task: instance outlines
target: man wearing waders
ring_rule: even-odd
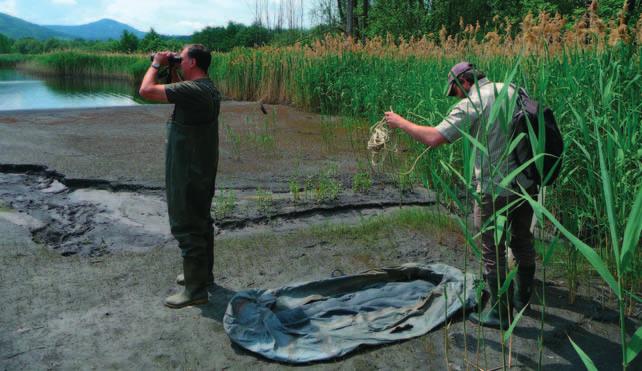
[[[220,95],[207,74],[211,59],[211,53],[201,45],[195,44],[184,47],[180,54],[180,60],[172,52],[161,52],[154,55],[153,60],[143,79],[140,89],[140,96],[153,101],[175,103],[174,110],[167,124],[166,171],[166,192],[171,232],[178,242],[183,260],[183,273],[177,277],[177,283],[184,285],[184,291],[166,298],[165,305],[171,308],[180,308],[191,305],[208,303],[208,294],[207,287],[213,283],[213,222],[210,212],[211,204],[214,193],[218,158],[218,118],[220,107]],[[174,83],[164,85],[156,83],[159,68],[169,64]],[[176,82],[179,76],[174,69],[177,65],[181,69],[184,81]]]
[[[474,169],[480,202],[476,203],[474,209],[475,227],[480,228],[496,217],[495,212],[516,201],[509,209],[501,214],[507,218],[504,230],[510,229],[509,245],[518,265],[518,271],[515,281],[515,290],[499,297],[498,293],[506,278],[505,232],[495,241],[495,229],[487,228],[481,233],[482,256],[485,279],[491,295],[489,308],[479,313],[471,313],[470,320],[485,326],[507,329],[512,309],[521,310],[530,300],[535,269],[535,254],[533,246],[533,236],[530,229],[533,211],[529,204],[513,193],[523,187],[532,195],[537,194],[537,184],[522,175],[517,176],[511,190],[498,185],[503,178],[518,167],[514,157],[507,154],[511,139],[512,130],[510,123],[511,114],[506,113],[505,100],[496,102],[501,105],[498,117],[494,122],[490,121],[491,110],[504,84],[491,82],[469,62],[460,62],[451,68],[448,77],[448,96],[456,96],[461,100],[441,123],[435,127],[417,125],[392,112],[385,112],[386,123],[392,128],[400,128],[417,140],[433,148],[445,143],[452,143],[466,132],[486,146],[487,154],[477,148]],[[508,86],[508,99],[513,98],[516,90]]]

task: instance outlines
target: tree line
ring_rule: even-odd
[[[261,1],[257,0],[256,20],[250,26],[232,22],[225,26],[207,27],[188,36],[180,38],[163,36],[151,29],[141,40],[126,30],[118,40],[99,41],[50,39],[42,40],[27,38],[12,40],[0,33],[0,53],[34,54],[67,49],[77,49],[89,51],[135,53],[163,50],[179,50],[186,42],[202,43],[214,51],[227,52],[236,47],[251,47],[269,45],[283,46],[299,42],[305,44],[321,38],[328,33],[341,34],[365,41],[368,38],[390,35],[397,39],[431,35],[435,38],[443,30],[452,35],[462,32],[462,24],[479,25],[481,33],[496,29],[500,23],[509,32],[519,32],[519,24],[528,13],[537,14],[543,10],[551,14],[557,13],[570,19],[569,26],[576,20],[580,20],[590,6],[595,8],[600,17],[610,19],[620,16],[631,26],[639,20],[642,0],[526,0],[459,0],[455,1],[439,0],[317,0],[310,15],[314,26],[304,28],[299,16],[287,7],[279,9],[279,15],[270,15]],[[296,15],[289,18],[282,16],[290,13]],[[294,0],[289,0],[285,4],[294,4]]]
[[[334,26],[336,30],[356,38],[368,38],[390,34],[396,37],[419,37],[429,34],[437,34],[444,28],[451,36],[462,31],[461,24],[480,25],[482,32],[494,29],[499,21],[517,33],[520,23],[529,12],[536,15],[542,11],[552,14],[559,14],[572,20],[581,18],[592,5],[600,17],[608,19],[617,18],[623,11],[624,21],[632,26],[640,17],[641,0],[558,0],[554,1],[540,0],[490,0],[486,1],[470,0],[459,0],[455,1],[441,0],[318,0],[318,14],[324,23]]]

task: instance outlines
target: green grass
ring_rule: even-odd
[[[8,212],[12,210],[9,206],[4,203],[5,202],[0,201],[0,212]]]
[[[413,231],[429,235],[446,232],[459,235],[460,233],[457,222],[448,215],[435,209],[420,207],[405,207],[385,214],[366,218],[355,224],[335,223],[331,221],[321,224],[315,224],[305,228],[297,230],[296,235],[281,236],[285,239],[291,237],[299,241],[318,240],[332,241],[336,242],[344,240],[349,235],[351,240],[369,240],[373,238],[384,238],[394,231]],[[248,240],[247,246],[253,245],[252,240],[264,241],[275,234],[271,232],[263,232],[255,236],[251,237],[233,238],[229,240],[224,239],[220,241],[235,241],[229,245],[234,246],[242,240]]]
[[[216,220],[220,220],[232,214],[232,213],[236,207],[237,202],[236,193],[232,190],[220,191],[218,195],[214,198],[213,206],[214,216]]]
[[[352,180],[352,188],[353,192],[357,193],[367,193],[371,189],[372,185],[372,179],[369,173],[365,170],[361,170],[354,174]]]
[[[0,54],[0,68],[11,68],[21,63],[23,63],[33,58],[29,55],[17,54]]]
[[[288,186],[290,193],[292,196],[292,200],[295,204],[296,203],[301,201],[301,188],[299,183],[297,179],[293,178],[291,178],[288,182]]]
[[[149,66],[149,56],[121,54],[102,54],[74,51],[68,51],[34,55],[0,55],[0,66],[8,65],[12,66],[19,65],[23,68],[36,72],[66,76],[103,77],[126,79],[139,82]]]
[[[315,201],[319,203],[330,201],[337,199],[342,189],[342,185],[340,181],[336,179],[337,173],[337,169],[336,165],[331,165],[323,169],[321,169],[319,174],[315,178],[316,181],[313,188]]]
[[[262,189],[263,188],[258,188],[256,192],[257,211],[263,215],[271,216],[274,211],[273,199],[273,195],[271,191]]]

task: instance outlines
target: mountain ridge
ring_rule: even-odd
[[[108,18],[104,18],[97,21],[79,25],[43,25],[41,26],[55,31],[71,35],[75,38],[80,38],[88,40],[100,40],[117,39],[121,37],[124,30],[134,34],[139,39],[144,37],[146,33],[126,24]]]
[[[42,40],[50,38],[56,38],[71,39],[73,36],[62,33],[24,20],[4,13],[0,13],[0,33],[10,38],[15,39],[30,37]]]
[[[29,37],[41,40],[52,38],[67,39],[102,40],[115,39],[119,39],[125,30],[132,33],[139,39],[144,37],[146,33],[124,23],[119,22],[113,19],[105,18],[89,23],[77,25],[40,25],[0,12],[0,33],[12,39],[28,38]]]

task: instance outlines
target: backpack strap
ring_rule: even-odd
[[[520,120],[520,116],[527,116],[525,105],[525,99],[529,99],[528,94],[524,88],[519,87],[512,83],[509,84],[516,92],[518,94],[516,104],[515,111],[512,117],[512,131],[511,140],[515,138],[518,134],[518,124]],[[512,151],[511,155],[513,158],[516,165],[520,167],[521,162],[517,154],[517,148]],[[519,175],[512,180],[511,184],[511,188],[518,189],[518,182],[517,182]]]
[[[523,99],[525,98],[529,98],[529,96],[527,92],[523,87],[519,87],[512,83],[508,84],[516,91],[518,95],[517,100],[518,106],[523,109]]]

